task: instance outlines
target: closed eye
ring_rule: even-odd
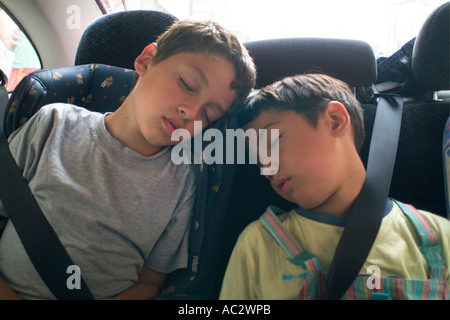
[[[280,134],[279,131],[279,129],[270,129],[270,133],[271,134],[267,133],[266,140],[267,146],[271,151],[276,145],[278,149],[278,147],[281,139],[284,133],[284,132]]]
[[[211,123],[210,119],[206,110],[206,108],[204,108],[203,111],[205,118],[208,124]]]
[[[192,93],[195,91],[186,83],[186,82],[181,76],[179,79],[182,86],[186,89]]]
[[[271,146],[272,147],[277,144],[278,144],[284,133],[284,132],[280,134],[279,135],[277,131],[276,133],[276,138],[272,141]],[[278,129],[274,129],[277,130],[278,132]]]

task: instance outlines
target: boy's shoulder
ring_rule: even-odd
[[[394,201],[394,206],[391,212],[395,212],[401,214],[405,209],[412,210],[418,213],[426,219],[426,223],[428,223],[432,229],[439,229],[443,228],[449,231],[448,235],[450,236],[450,220],[438,215],[428,211],[417,208],[413,205],[405,204],[398,201]]]
[[[399,228],[400,225],[404,225],[408,226],[408,230],[417,235],[417,228],[425,230],[430,230],[425,233],[430,234],[434,233],[444,250],[450,253],[450,220],[438,215],[425,210],[418,209],[411,205],[404,204],[395,200],[394,206],[389,215],[384,218],[383,223],[386,219],[386,226],[392,229]],[[418,218],[414,224],[405,214],[405,210],[407,210],[415,212]],[[416,231],[412,230],[416,229]]]
[[[74,127],[78,126],[82,123],[89,124],[89,121],[83,121],[95,117],[103,117],[104,115],[100,113],[89,110],[85,108],[69,104],[63,103],[56,103],[43,106],[35,115],[37,119],[40,124],[45,123],[50,127]]]
[[[42,117],[54,115],[58,115],[65,116],[68,114],[75,114],[88,115],[93,113],[93,112],[85,108],[70,104],[64,103],[53,103],[51,104],[45,105],[40,108],[36,114],[41,116]]]
[[[31,118],[21,118],[22,125],[28,123],[32,124],[36,122],[39,123],[45,122],[46,123],[57,122],[61,120],[65,120],[67,118],[74,120],[80,116],[82,117],[86,117],[93,113],[93,112],[81,107],[65,103],[53,103],[42,106]]]
[[[255,245],[262,244],[260,243],[267,240],[274,241],[270,237],[268,233],[264,229],[263,225],[261,222],[261,216],[265,213],[262,213],[259,219],[253,221],[247,225],[239,235],[239,241],[250,245],[254,244]],[[277,217],[282,223],[291,218],[292,214],[292,210],[290,211],[281,211],[283,210],[277,212]]]
[[[31,118],[22,118],[21,121],[22,125],[9,136],[9,141],[15,140],[16,135],[23,138],[26,136],[30,137],[35,136],[45,137],[51,132],[65,131],[70,128],[81,130],[80,123],[88,124],[90,121],[80,121],[80,120],[89,118],[95,113],[84,108],[69,104],[61,103],[55,103],[42,106]],[[102,116],[100,113],[97,114]]]
[[[450,242],[450,220],[436,214],[423,210],[419,210],[420,213],[426,218],[428,223],[432,229],[442,237],[447,239],[447,242]]]

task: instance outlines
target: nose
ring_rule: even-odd
[[[200,115],[201,110],[201,106],[199,103],[198,105],[194,104],[189,105],[187,104],[183,104],[178,107],[178,114],[185,120],[190,121],[201,120],[201,113]]]

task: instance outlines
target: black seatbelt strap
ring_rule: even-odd
[[[0,129],[0,197],[9,217],[15,228],[31,261],[41,277],[57,299],[70,299],[81,300],[94,298],[80,275],[80,288],[69,289],[67,281],[73,272],[68,272],[68,267],[73,265],[72,261],[43,214],[29,188],[27,183],[10,152],[4,128],[4,122],[7,111],[6,107],[8,96],[4,86],[0,86],[0,118],[1,122]]]
[[[335,253],[330,270],[326,299],[333,300],[340,299],[351,285],[361,269],[370,251],[382,221],[389,192],[396,155],[401,123],[403,104],[403,98],[390,96],[385,98],[380,97],[377,106],[367,165],[366,179],[361,191],[356,200],[352,209]]]

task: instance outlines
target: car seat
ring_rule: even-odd
[[[392,179],[390,195],[394,198],[404,202],[412,204],[418,208],[443,216],[447,216],[444,186],[444,175],[442,161],[442,141],[443,131],[450,112],[450,101],[447,90],[446,96],[438,97],[437,91],[450,89],[449,62],[449,22],[450,2],[446,2],[433,11],[424,23],[417,36],[414,45],[411,60],[411,73],[416,83],[423,88],[435,92],[435,99],[419,99],[405,96],[405,101],[396,161]]]
[[[68,103],[83,107],[93,111],[103,112],[114,111],[119,107],[129,93],[134,80],[135,70],[99,64],[88,64],[79,66],[42,70],[37,71],[25,77],[14,90],[8,102],[6,117],[2,119],[7,136],[22,125],[44,105],[59,102]]]
[[[147,45],[155,41],[157,37],[161,34],[174,22],[178,20],[175,16],[164,12],[149,10],[134,10],[130,11],[123,11],[102,16],[90,24],[84,32],[79,43],[75,59],[75,65],[79,65],[93,63],[98,63],[131,69],[134,69],[134,60],[142,51]]]

